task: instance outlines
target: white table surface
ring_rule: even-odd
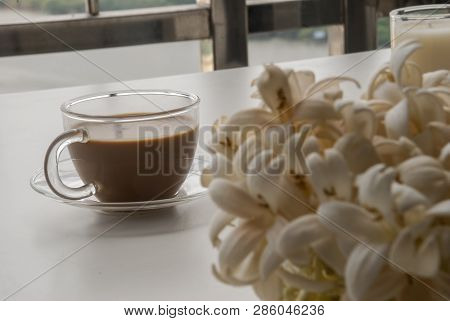
[[[256,298],[250,288],[236,288],[218,283],[211,274],[211,266],[217,254],[208,241],[208,223],[216,208],[207,197],[175,208],[157,211],[152,215],[129,218],[85,247],[80,248],[120,219],[57,203],[34,192],[29,186],[29,177],[42,165],[45,151],[49,143],[62,129],[59,105],[64,101],[80,95],[114,89],[124,89],[123,85],[116,83],[0,95],[0,108],[2,120],[0,131],[0,299],[19,300],[251,300]],[[257,103],[249,98],[251,92],[250,81],[261,72],[262,67],[251,67],[218,72],[141,80],[126,82],[134,88],[171,88],[197,93],[201,98],[201,123],[209,124],[222,114],[230,114],[242,108],[253,106]],[[343,74],[355,77],[365,85],[375,69],[389,58],[389,51],[385,50],[375,53],[365,53],[287,63],[281,65],[296,69],[309,69],[316,72],[319,79],[326,76]],[[68,259],[56,264],[73,253]],[[54,266],[48,273],[42,273]]]

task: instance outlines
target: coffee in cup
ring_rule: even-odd
[[[141,202],[169,198],[175,196],[188,175],[195,156],[198,132],[198,97],[194,95],[170,91],[123,91],[111,93],[81,97],[64,104],[61,108],[66,132],[59,136],[50,146],[46,156],[45,171],[47,181],[54,192],[62,197],[70,199],[80,199],[94,195],[101,202]],[[66,146],[78,174],[85,185],[77,188],[68,187],[60,179],[57,169],[61,149]]]

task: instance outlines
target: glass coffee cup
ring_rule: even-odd
[[[46,153],[44,165],[45,178],[52,191],[57,195],[65,199],[76,200],[94,196],[101,202],[137,202],[171,198],[176,195],[189,173],[195,154],[198,137],[199,109],[199,98],[195,95],[177,91],[155,90],[141,90],[137,91],[117,91],[80,97],[64,103],[61,107],[65,132],[58,136],[50,145]],[[75,168],[84,185],[79,187],[69,187],[62,181],[58,169],[62,151],[67,148]]]

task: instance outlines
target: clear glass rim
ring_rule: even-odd
[[[60,109],[63,114],[71,118],[92,122],[105,122],[109,123],[114,122],[132,122],[153,120],[171,117],[183,114],[198,106],[200,99],[197,95],[180,91],[163,89],[165,90],[129,90],[109,91],[100,93],[90,94],[78,97],[65,102],[61,105]],[[145,114],[121,116],[122,117],[103,115],[90,115],[76,112],[70,109],[71,107],[84,102],[100,99],[105,99],[120,96],[134,96],[132,95],[147,96],[175,96],[185,98],[189,101],[181,107],[165,111],[144,113]],[[149,98],[149,102],[155,105]]]
[[[432,11],[445,10],[445,9],[450,10],[450,4],[434,4],[430,5],[424,5],[407,7],[396,9],[390,12],[390,18],[395,20],[400,19],[405,21],[414,20],[434,20],[445,19],[450,18],[450,11],[447,13],[435,13]]]

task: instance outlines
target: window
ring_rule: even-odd
[[[3,0],[4,4],[0,3],[0,21],[3,23],[22,22],[25,20],[22,15],[31,20],[51,15],[70,14],[85,12],[85,0]]]
[[[265,63],[278,62],[311,58],[317,57],[328,56],[329,54],[328,35],[326,27],[317,27],[315,28],[304,28],[293,30],[277,32],[271,32],[254,34],[250,34],[248,46],[249,50],[249,65],[256,65]]]
[[[100,0],[99,5],[100,3],[100,10],[103,11],[117,10],[132,9],[141,8],[156,7],[176,5],[191,4],[195,4],[197,0]],[[58,0],[63,1],[65,0]]]
[[[41,18],[52,15],[70,14],[81,13],[85,12],[85,0],[3,0],[7,5],[0,3],[0,21],[3,23],[23,22],[25,20],[22,16],[32,20]],[[105,11],[131,9],[188,4],[195,4],[197,0],[100,0],[99,3],[101,11]],[[20,11],[20,15],[10,8]]]
[[[377,43],[378,47],[388,46],[389,48],[390,36],[390,24],[389,17],[382,17],[378,19],[377,28]]]

